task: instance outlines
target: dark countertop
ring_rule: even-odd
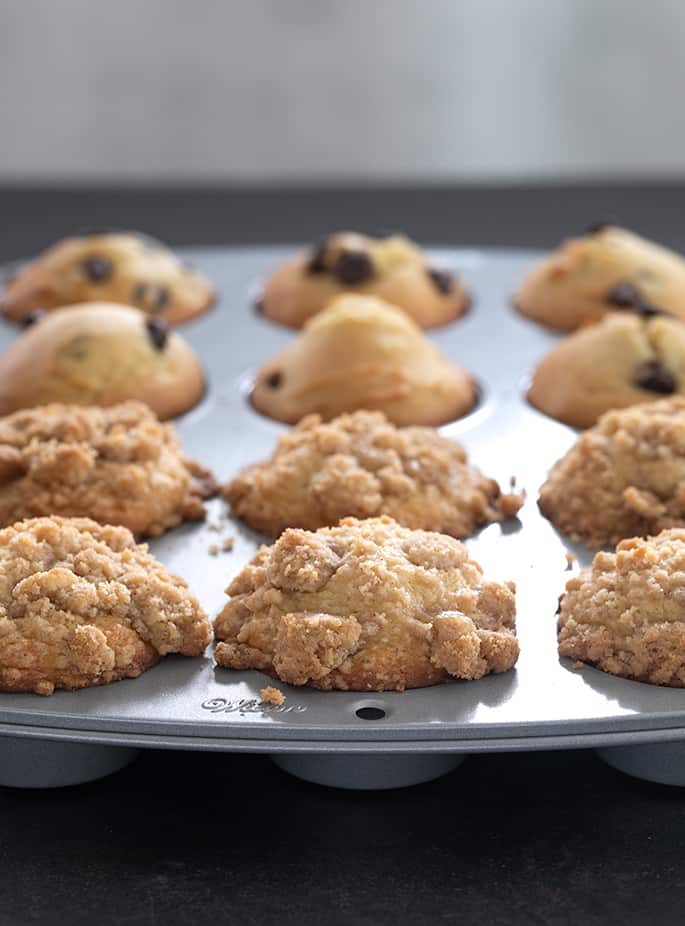
[[[610,769],[588,751],[470,757],[462,767],[436,782],[400,791],[370,793],[333,791],[292,779],[263,757],[148,751],[131,767],[101,782],[55,791],[29,792],[0,788],[0,926],[113,924],[280,924],[482,923],[491,926],[514,924],[682,924],[685,899],[685,791],[636,781]],[[30,254],[66,232],[87,226],[138,227],[175,244],[306,242],[339,227],[404,230],[421,240],[442,243],[545,247],[594,220],[614,219],[685,251],[685,185],[646,185],[405,191],[266,192],[0,191],[0,260]]]

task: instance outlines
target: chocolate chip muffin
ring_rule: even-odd
[[[614,545],[623,538],[654,533],[669,527],[685,527],[685,399],[680,396],[603,414],[596,426],[584,433],[564,456],[555,464],[540,491],[539,504],[541,511],[564,533],[593,547]]]
[[[216,487],[210,473],[197,463],[184,457],[173,426],[161,424],[150,410],[141,403],[130,402],[109,408],[87,407],[54,404],[21,411],[0,419],[0,528],[25,518],[46,515],[85,516],[101,522],[125,526],[137,536],[156,536],[186,520],[197,520],[204,517],[203,499],[214,492]]]
[[[608,410],[653,401],[661,396],[674,394],[685,395],[685,322],[667,316],[612,313],[596,324],[584,328],[565,339],[548,353],[535,369],[528,392],[528,399],[533,405],[553,418],[578,428],[590,427]]]
[[[592,566],[570,580],[561,599],[558,621],[558,647],[560,655],[584,662],[611,674],[651,684],[681,688],[685,687],[685,602],[683,596],[685,569],[685,529],[663,530],[655,537],[626,539],[619,544],[615,553],[601,552],[595,556]]]
[[[377,297],[402,309],[422,328],[431,328],[459,318],[468,308],[468,294],[457,276],[444,268],[432,265],[420,248],[404,236],[375,238],[353,233],[340,233],[332,236],[309,252],[298,256],[277,269],[266,282],[260,303],[261,309],[266,316],[279,323],[299,328],[342,293],[351,292]]]
[[[0,531],[0,691],[51,695],[57,688],[75,690],[139,676],[169,653],[200,656],[212,638],[209,620],[181,578],[171,574],[123,527],[103,526],[89,519],[52,517],[24,520]]]
[[[342,413],[361,409],[380,410],[397,425],[438,425],[466,414],[476,402],[476,388],[472,377],[450,361],[424,337],[420,329],[404,312],[377,299],[366,296],[349,295],[338,298],[333,304],[310,320],[295,341],[258,371],[252,396],[253,405],[267,416],[293,424],[308,414],[317,413],[326,421]]]
[[[187,321],[205,312],[213,303],[215,295],[210,284],[205,278],[178,259],[168,248],[150,237],[134,233],[103,233],[67,238],[55,244],[9,279],[0,302],[0,310],[5,317],[14,321],[20,321],[37,309],[48,310],[83,302],[107,302],[134,306],[171,324]]]
[[[499,485],[469,464],[465,448],[431,428],[417,427],[396,428],[381,412],[356,411],[324,423],[318,415],[308,416],[280,439],[272,458],[249,467],[224,486],[223,493],[233,513],[258,531],[276,538],[286,526],[310,529],[335,525],[344,516],[369,517],[387,514],[406,527],[433,530],[460,538],[469,536],[486,523],[514,517],[525,500],[522,494],[502,494]]]
[[[0,358],[0,415],[24,408],[56,402],[109,406],[132,398],[144,401],[161,418],[166,419],[186,412],[200,401],[204,392],[204,375],[198,359],[190,346],[179,334],[168,331],[164,322],[133,308],[105,303],[95,303],[65,308],[43,316],[28,328]]]
[[[231,599],[215,622],[217,664],[233,669],[260,669],[288,683],[330,690],[401,690],[436,684],[453,677],[469,680],[510,669],[517,661],[519,648],[515,633],[515,590],[512,583],[488,582],[461,542],[441,534],[402,528],[388,517],[360,520],[348,517],[337,526],[312,532],[287,529],[272,547],[264,547],[227,588]]]
[[[596,225],[583,236],[565,241],[559,249],[534,267],[524,280],[515,298],[516,307],[525,316],[555,329],[571,331],[589,322],[599,321],[606,313],[617,310],[648,312],[654,307],[685,319],[685,259],[678,254],[623,229],[610,225]]]

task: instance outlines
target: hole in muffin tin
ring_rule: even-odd
[[[361,706],[355,710],[355,714],[359,719],[367,721],[377,721],[385,719],[386,715],[386,711],[382,708],[377,706],[370,705],[366,706]]]

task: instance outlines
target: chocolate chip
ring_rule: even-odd
[[[37,308],[28,313],[21,321],[21,327],[26,328],[30,327],[45,317],[48,313],[46,309]]]
[[[145,300],[147,289],[147,284],[139,283],[133,288],[131,299],[136,303],[143,303]]]
[[[638,288],[632,283],[628,281],[621,281],[610,288],[606,295],[606,301],[621,308],[639,308],[642,303],[642,297]]]
[[[349,250],[341,253],[336,260],[332,270],[333,273],[342,284],[357,284],[371,279],[374,274],[374,266],[372,258],[364,251]]]
[[[449,295],[452,289],[454,279],[452,274],[448,271],[444,269],[432,268],[428,268],[427,271],[428,275],[438,291],[445,295]]]
[[[677,383],[674,375],[657,361],[649,361],[642,364],[636,371],[635,381],[638,386],[644,389],[661,394],[669,395],[675,392],[677,387]]]
[[[306,269],[309,274],[316,274],[325,272],[326,270],[327,243],[324,243],[314,248]]]
[[[83,270],[91,281],[97,283],[105,282],[111,276],[113,269],[112,263],[108,258],[100,256],[92,256],[85,259],[82,263]]]
[[[165,348],[169,335],[169,330],[167,324],[162,320],[158,318],[149,318],[146,322],[146,326],[147,332],[155,348],[160,351]]]
[[[265,378],[264,382],[267,387],[271,389],[278,389],[282,384],[284,379],[283,374],[279,371],[275,371]]]
[[[652,317],[666,314],[663,310],[656,307],[650,304],[642,301],[639,305],[638,309],[640,313],[643,317],[648,318]]]
[[[169,291],[166,287],[160,286],[155,287],[156,292],[155,296],[154,307],[156,311],[160,311],[166,307],[169,301]]]
[[[140,283],[134,287],[132,294],[132,299],[137,304],[141,304],[150,308],[155,312],[164,310],[169,301],[169,290],[165,287],[154,284]]]
[[[616,223],[609,221],[596,221],[591,223],[586,227],[585,232],[587,234],[596,234],[601,232],[614,225]]]

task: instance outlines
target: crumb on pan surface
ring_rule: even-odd
[[[263,547],[227,588],[231,599],[215,620],[217,664],[230,668],[262,670],[291,684],[343,690],[401,690],[435,684],[451,677],[477,679],[491,672],[503,672],[515,665],[519,650],[515,632],[515,593],[513,583],[488,582],[461,542],[442,534],[402,528],[389,517],[361,520],[346,518],[336,527],[311,532],[288,528],[272,547]]]
[[[287,698],[281,690],[273,686],[267,686],[259,691],[261,701],[276,706],[282,705]]]

